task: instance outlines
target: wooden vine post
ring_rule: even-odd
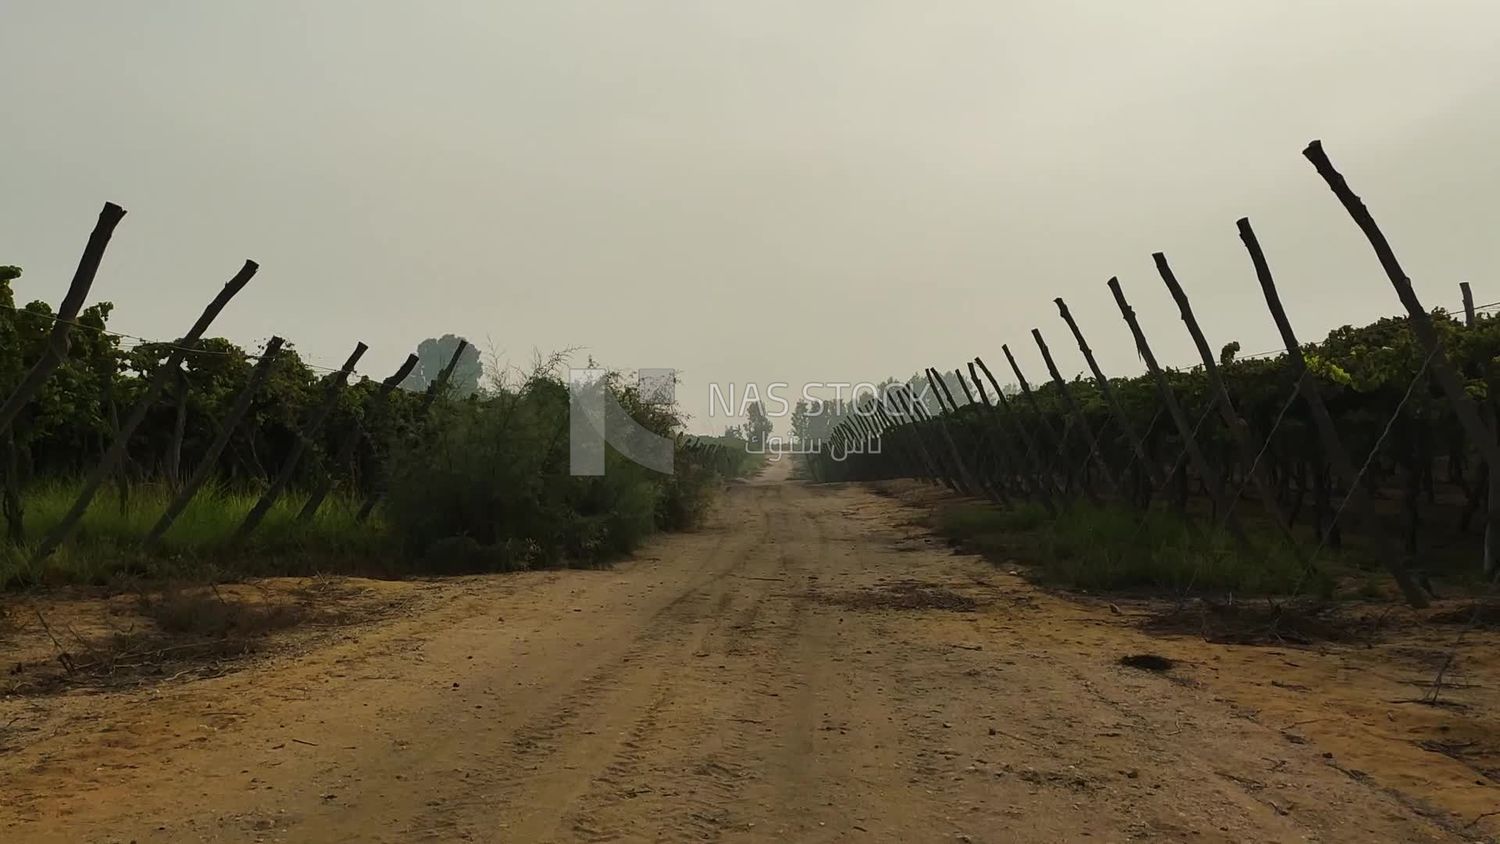
[[[1482,418],[1486,426],[1494,430],[1496,426],[1495,401],[1495,381],[1493,368],[1486,362],[1482,364],[1481,373],[1487,389],[1487,399],[1482,405]],[[1485,528],[1483,550],[1483,571],[1493,575],[1500,566],[1496,553],[1500,537],[1494,534],[1495,520],[1487,519]],[[1460,282],[1461,291],[1465,313],[1466,327],[1475,328],[1477,320],[1471,287],[1468,282]],[[1490,467],[1486,463],[1486,501],[1491,502],[1500,498],[1500,467]]]
[[[229,443],[236,428],[249,409],[257,392],[269,376],[274,362],[285,341],[274,335],[268,341],[246,384],[239,393],[225,418],[221,421],[217,435],[193,472],[180,487],[167,507],[143,542],[148,548],[156,546],[209,478],[216,467],[218,459]]]
[[[1017,458],[1016,442],[1007,434],[1008,420],[990,400],[988,393],[978,375],[975,362],[967,362],[967,370],[981,400],[992,420],[999,444],[1005,453],[1017,487],[1023,496],[1039,500],[1051,515],[1056,515],[1056,509],[1038,474],[1029,474],[1031,453],[1027,451]]]
[[[1220,476],[1206,458],[1198,444],[1186,417],[1152,351],[1131,307],[1125,297],[1117,278],[1112,277],[1107,283],[1126,322],[1131,331],[1139,351],[1157,388],[1158,393],[1183,441],[1185,453],[1196,470],[1217,512],[1225,514],[1225,526],[1241,546],[1248,547],[1249,543],[1237,516],[1227,505]]]
[[[978,439],[974,444],[974,457],[966,462],[971,464],[970,475],[979,491],[992,500],[1002,503],[1006,502],[1005,492],[991,478],[991,473],[985,471],[985,465],[997,463],[982,439]],[[950,427],[959,429],[961,433],[968,433],[961,428],[958,416],[959,406],[946,381],[936,369],[929,367],[927,370],[929,381],[935,384],[941,394],[939,398],[946,397],[949,417],[953,423]],[[972,396],[965,385],[964,391],[969,403],[973,403]]]
[[[961,490],[955,475],[947,461],[928,435],[932,432],[930,428],[921,424],[928,420],[925,407],[921,408],[924,415],[918,415],[916,411],[920,404],[908,386],[900,385],[890,390],[890,395],[895,396],[898,402],[898,410],[911,421],[907,423],[911,428],[917,441],[922,444],[922,449],[935,469],[937,479],[950,489],[956,492]]]
[[[367,415],[372,424],[382,417],[389,397],[401,382],[413,371],[419,360],[417,355],[411,354],[393,375],[384,380],[370,398]],[[300,523],[310,521],[319,509],[334,485],[334,477],[330,471],[321,481],[308,498],[298,516]],[[332,468],[348,466],[352,461],[359,444],[366,435],[366,429],[358,424],[348,433],[340,445],[332,464]]]
[[[415,416],[418,424],[425,422],[427,415],[437,398],[445,389],[463,353],[469,345],[466,340],[460,340],[448,362],[440,372],[438,378],[429,385]],[[363,522],[368,519],[373,510],[384,496],[383,480],[369,492],[356,516],[356,521]]]
[[[1063,299],[1059,297],[1054,299],[1060,314],[1072,333],[1101,393],[1110,407],[1121,430],[1129,442],[1138,461],[1142,466],[1148,482],[1153,490],[1162,487],[1165,482],[1160,473],[1160,469],[1151,455],[1145,442],[1135,429],[1119,400],[1109,380],[1103,372]]]
[[[972,479],[965,461],[950,433],[947,419],[931,416],[924,405],[919,405],[922,414],[931,420],[942,437],[947,451],[952,457],[956,480],[963,494],[972,495],[982,491],[978,484]],[[932,369],[927,371],[927,378],[946,415],[947,409],[943,402],[942,394],[937,385],[941,378],[935,379]]]
[[[1000,420],[1012,427],[1023,443],[1026,461],[1034,473],[1036,487],[1050,513],[1055,514],[1057,510],[1053,495],[1060,490],[1039,445],[1027,427],[1024,420],[1014,409],[991,371],[980,357],[975,357],[974,362],[984,374],[994,390]]]
[[[1315,374],[1308,373],[1303,353],[1282,304],[1267,260],[1248,219],[1243,217],[1237,223],[1240,236],[1249,254],[1269,309],[1287,350],[1288,362],[1298,379],[1299,389],[1309,410],[1322,445],[1336,473],[1345,479],[1347,500],[1355,505],[1359,522],[1373,526],[1378,533],[1389,533],[1387,521],[1379,519],[1374,510],[1374,502],[1363,484],[1337,431],[1324,401]],[[1383,561],[1409,604],[1417,608],[1425,608],[1430,602],[1397,555],[1401,540],[1392,536],[1376,543]],[[1328,530],[1332,531],[1338,518],[1336,509]]]
[[[1308,561],[1303,559],[1286,515],[1278,501],[1263,467],[1259,465],[1247,422],[1238,413],[1219,371],[1218,364],[1195,317],[1189,300],[1170,267],[1163,252],[1156,252],[1152,256],[1159,273],[1179,308],[1181,318],[1186,325],[1202,360],[1206,377],[1220,414],[1227,427],[1247,473],[1259,496],[1267,516],[1273,519],[1292,552],[1307,566]],[[1237,502],[1228,502],[1231,507]]]
[[[983,419],[975,419],[976,442],[993,469],[989,474],[989,481],[1001,503],[1008,504],[1010,495],[1013,490],[1010,474],[1013,469],[1012,456],[1006,448],[1003,438],[998,439],[991,436],[993,432],[990,426],[985,425]],[[973,392],[961,369],[955,368],[954,373],[969,405],[977,405]],[[987,410],[992,410],[985,401]]]
[[[80,492],[73,506],[44,538],[33,553],[33,560],[38,563],[50,556],[76,529],[98,489],[125,457],[129,441],[163,391],[167,382],[179,367],[186,354],[194,350],[200,338],[227,304],[253,277],[259,268],[255,262],[247,260],[242,267],[224,286],[185,335],[173,345],[165,363],[157,368],[103,457],[84,481]]]
[[[1033,328],[1031,333],[1042,355],[1050,376],[1061,394],[1067,407],[1075,422],[1107,485],[1113,491],[1119,494],[1120,488],[1081,407],[1077,402],[1055,363],[1039,329]]]
[[[1500,468],[1500,449],[1493,428],[1484,422],[1443,349],[1430,316],[1423,307],[1388,241],[1369,211],[1328,158],[1319,140],[1313,140],[1303,152],[1366,237],[1408,314],[1413,333],[1429,357],[1429,363],[1435,379],[1446,395],[1465,433],[1491,468],[1491,476]],[[1494,536],[1500,524],[1500,500],[1491,495],[1487,503],[1486,536]]]
[[[119,205],[106,202],[94,226],[64,298],[59,305],[42,357],[37,360],[0,407],[0,434],[8,431],[21,411],[31,400],[66,357],[69,350],[69,334],[90,290],[108,244],[116,227],[126,213]]]
[[[243,543],[258,526],[289,484],[302,457],[335,409],[340,394],[354,368],[367,349],[365,343],[359,342],[349,357],[340,369],[328,376],[324,395],[321,403],[309,418],[293,443],[277,475],[247,515],[231,539],[231,543],[237,545]]]
[[[1065,496],[1071,496],[1072,469],[1066,453],[1068,437],[1071,428],[1065,424],[1062,433],[1055,432],[1048,421],[1025,376],[1007,345],[1002,344],[1001,348],[1014,374],[1023,397],[1036,417],[1039,433],[1037,440],[1047,474],[1056,477],[1055,467],[1061,460],[1063,472],[1063,480],[1060,486]]]

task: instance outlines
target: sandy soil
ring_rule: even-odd
[[[0,838],[9,841],[1084,841],[1477,841],[1497,832],[1500,786],[1486,764],[1497,743],[1494,702],[1500,678],[1464,661],[1450,707],[1411,705],[1439,643],[1307,648],[1213,646],[1193,637],[1158,638],[1139,632],[1134,608],[1052,596],[996,565],[952,552],[915,525],[910,504],[857,487],[813,487],[787,481],[781,464],[757,481],[733,487],[708,528],[659,540],[637,559],[607,571],[533,573],[414,584],[404,611],[343,629],[304,649],[260,656],[247,668],[220,677],[0,700],[0,720],[11,736],[0,758]],[[1119,657],[1149,651],[1180,661],[1166,674],[1120,667]],[[1494,653],[1495,635],[1479,630],[1465,647]]]

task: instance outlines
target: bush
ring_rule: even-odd
[[[542,565],[596,565],[628,554],[654,531],[689,528],[700,521],[722,474],[714,467],[679,450],[674,475],[658,474],[608,450],[603,476],[580,477],[569,474],[569,398],[566,384],[544,372],[516,387],[497,389],[488,396],[440,406],[424,436],[398,450],[392,459],[386,517],[404,554],[423,568],[445,572],[507,570]],[[642,403],[634,391],[609,384],[615,399],[642,425],[660,436],[673,436],[679,421],[669,409]]]

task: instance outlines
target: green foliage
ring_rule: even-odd
[[[748,420],[745,426],[745,437],[752,446],[763,449],[773,430],[773,424],[759,401],[757,401],[749,405],[747,410]]]
[[[1037,565],[1049,581],[1087,590],[1151,589],[1183,594],[1195,591],[1225,591],[1248,594],[1282,594],[1307,586],[1299,562],[1269,541],[1266,549],[1244,552],[1225,535],[1200,536],[1175,513],[1156,511],[1145,514],[1125,508],[1078,505],[1053,520],[1035,504],[1005,510],[981,504],[964,504],[942,509],[935,518],[935,529],[973,551],[1002,560],[1021,560]]]
[[[386,511],[393,535],[405,554],[444,571],[502,570],[556,564],[594,565],[625,555],[656,530],[689,528],[699,521],[719,480],[739,468],[706,460],[679,447],[674,474],[661,475],[607,450],[604,476],[580,477],[569,474],[569,399],[567,386],[550,372],[538,372],[517,387],[502,387],[483,399],[442,405],[428,434],[401,445],[391,459],[391,489]],[[680,424],[673,410],[643,402],[635,389],[611,380],[607,389],[646,430],[671,438]]]
[[[422,418],[423,393],[397,389],[379,409],[371,401],[378,384],[366,378],[341,391],[332,415],[307,448],[290,487],[246,544],[230,544],[237,527],[296,445],[331,376],[313,371],[290,345],[284,346],[213,468],[210,487],[201,491],[156,548],[147,551],[141,542],[171,499],[173,465],[181,475],[202,462],[227,413],[248,384],[257,361],[225,339],[203,339],[173,373],[161,373],[175,349],[171,343],[128,343],[106,329],[112,305],[100,302],[83,311],[70,336],[70,353],[12,428],[12,445],[0,442],[0,473],[12,459],[19,470],[0,476],[22,506],[4,513],[19,543],[0,545],[0,586],[60,580],[99,582],[120,574],[171,575],[215,569],[238,574],[299,573],[323,566],[366,572],[478,570],[569,563],[595,564],[627,553],[657,529],[682,529],[698,524],[719,481],[743,469],[744,448],[680,453],[675,475],[658,476],[610,452],[605,477],[576,479],[568,474],[568,391],[559,379],[543,372],[517,388],[476,394],[483,366],[472,346],[461,355],[451,382]],[[79,494],[78,478],[95,466],[124,416],[159,373],[169,384],[129,443],[126,462],[88,510],[73,540],[38,569],[30,563],[32,544],[55,526]],[[15,267],[0,267],[0,392],[9,392],[40,357],[54,325],[52,309],[41,301],[16,310],[10,284],[21,276]],[[653,405],[612,379],[609,388],[627,412],[657,434],[673,438],[680,426],[674,410]],[[415,386],[425,388],[449,360],[460,338],[447,335],[422,343]],[[307,491],[330,476],[340,484],[309,523],[297,519]],[[387,507],[366,523],[355,518],[364,497],[387,489]],[[331,465],[340,445],[359,431],[364,435],[350,465]]]
[[[389,537],[381,521],[361,524],[354,519],[359,502],[337,494],[326,501],[311,523],[298,523],[301,498],[284,498],[273,508],[260,528],[243,547],[231,547],[228,539],[259,496],[212,485],[196,496],[157,550],[148,552],[139,544],[170,501],[170,490],[159,483],[134,488],[123,502],[117,488],[104,489],[84,517],[76,537],[39,568],[31,565],[30,546],[0,546],[0,589],[39,583],[79,582],[101,584],[121,575],[155,577],[195,576],[205,574],[308,574],[335,569],[367,573],[387,573],[396,567],[385,553]],[[78,495],[77,483],[50,480],[28,488],[26,498],[28,525],[39,536],[54,526]]]

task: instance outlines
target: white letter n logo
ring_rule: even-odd
[[[646,468],[665,474],[673,473],[675,447],[672,439],[657,434],[642,426],[622,408],[609,388],[607,371],[600,369],[569,369],[570,420],[570,473],[575,476],[601,476],[605,474],[605,445],[612,445],[624,457]],[[661,371],[651,370],[652,378],[661,378]],[[642,371],[642,382],[646,382],[646,371]],[[658,401],[660,396],[647,396]]]

